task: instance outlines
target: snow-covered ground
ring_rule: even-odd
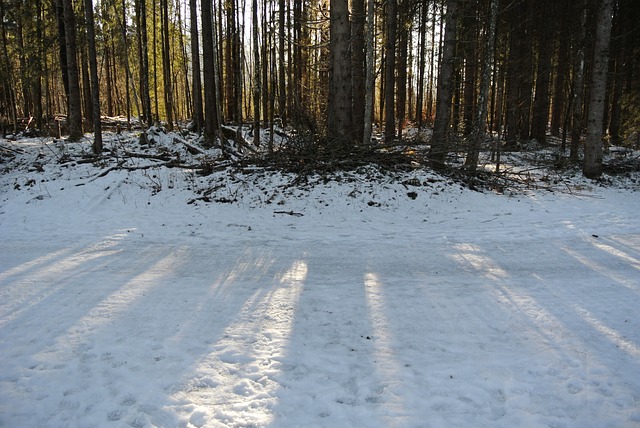
[[[523,191],[507,195],[474,192],[424,170],[380,177],[372,183],[363,175],[345,173],[342,178],[300,189],[286,185],[291,177],[271,172],[251,175],[226,171],[201,178],[180,167],[106,171],[111,166],[64,162],[66,151],[88,150],[89,142],[74,146],[38,140],[0,143],[12,151],[0,183],[0,427],[640,427],[640,194],[631,185],[624,189],[579,179],[558,183],[558,191]],[[159,161],[139,158],[137,167]],[[207,190],[209,199],[234,203],[197,200]]]

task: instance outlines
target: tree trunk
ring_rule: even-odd
[[[526,12],[525,0],[515,0],[515,4],[511,5],[508,19],[510,27],[506,90],[506,147],[511,148],[515,147],[518,138],[528,137],[528,124],[525,124],[525,111],[529,102],[524,102],[525,94],[530,89],[525,89],[528,80],[524,75],[528,73],[526,65],[527,61],[525,57],[527,48]],[[526,116],[528,122],[528,112]]]
[[[426,58],[426,24],[428,20],[428,16],[429,4],[425,2],[421,6],[420,23],[419,28],[420,36],[418,50],[418,76],[416,102],[416,118],[418,129],[422,128],[424,118],[423,115],[425,76]]]
[[[570,159],[577,161],[579,146],[583,128],[583,107],[585,63],[585,30],[587,10],[586,5],[586,0],[578,0],[575,4],[575,10],[579,17],[578,20],[577,32],[574,41],[575,45],[574,49],[575,55],[573,66],[572,95],[572,124],[570,148]]]
[[[395,138],[395,76],[396,54],[397,24],[397,0],[387,0],[387,12],[386,14],[387,22],[385,50],[385,75],[384,79],[385,83],[384,99],[385,105],[385,143],[391,143]]]
[[[262,29],[262,67],[262,106],[263,124],[266,125],[269,121],[269,92],[275,88],[270,88],[268,72],[269,70],[269,35],[267,19],[268,11],[268,7],[267,0],[263,0]]]
[[[564,120],[563,116],[566,109],[567,92],[566,89],[566,80],[569,74],[570,64],[569,50],[570,30],[570,19],[574,18],[569,15],[570,6],[570,2],[566,0],[558,6],[561,11],[557,27],[559,28],[558,35],[558,50],[556,63],[555,82],[552,109],[552,113],[550,133],[556,137],[560,137],[560,128]]]
[[[226,119],[233,121],[237,121],[237,106],[235,66],[237,29],[235,25],[236,19],[236,5],[235,0],[225,0],[226,22],[226,34],[224,70],[225,70],[225,83]]]
[[[428,86],[427,99],[427,119],[428,123],[433,123],[435,115],[433,111],[434,105],[434,85],[433,85],[435,77],[434,67],[436,56],[436,46],[435,39],[437,15],[437,3],[434,1],[433,6],[432,22],[431,31],[431,45]],[[443,43],[444,24],[443,23],[444,19],[440,19],[439,28],[438,53],[438,57],[440,61]]]
[[[448,129],[450,124],[451,102],[453,91],[453,84],[454,74],[456,30],[458,15],[459,0],[452,0],[447,2],[447,8],[445,18],[446,21],[440,67],[437,80],[437,90],[436,109],[430,156],[435,168],[443,168],[450,148],[449,135]]]
[[[254,80],[253,105],[253,142],[256,147],[258,147],[260,143],[260,102],[261,88],[260,69],[261,71],[260,62],[259,24],[258,15],[258,0],[253,0],[252,4],[253,32],[253,52],[254,56],[253,63]]]
[[[195,129],[200,132],[204,123],[201,70],[199,38],[198,25],[197,0],[189,0],[190,12],[190,31],[191,37],[192,81],[193,115],[193,120]]]
[[[471,135],[471,149],[465,163],[468,170],[473,174],[476,172],[481,146],[485,139],[488,110],[489,89],[490,85],[495,43],[496,24],[498,11],[498,0],[490,0],[489,9],[489,23],[486,32],[484,55],[480,77],[480,87],[478,97],[478,102]]]
[[[201,0],[202,30],[203,68],[204,106],[204,139],[207,146],[213,145],[219,126],[217,111],[217,106],[215,66],[215,52],[213,39],[212,4],[212,0]]]
[[[302,95],[303,89],[302,74],[303,76],[302,51],[303,28],[302,21],[302,2],[294,0],[293,5],[293,83],[293,117],[294,125],[300,126],[302,122]]]
[[[615,70],[613,74],[613,95],[611,105],[611,115],[609,125],[610,144],[614,146],[621,143],[620,129],[621,119],[623,89],[624,73],[624,61],[626,46],[626,35],[624,31],[623,24],[624,19],[621,15],[620,10],[620,5],[615,9],[613,28],[616,30],[612,36],[612,49],[611,56],[613,57],[615,65]]]
[[[400,25],[396,32],[397,37],[396,68],[396,95],[395,116],[397,120],[397,138],[401,140],[403,130],[404,122],[406,118],[407,90],[408,82],[408,60],[409,34],[409,7],[408,0],[402,0],[399,6],[398,15]]]
[[[468,138],[472,134],[475,120],[474,113],[474,108],[476,105],[476,86],[478,62],[477,52],[480,45],[478,29],[477,10],[479,6],[477,2],[465,1],[462,16],[462,46],[460,50],[464,57],[463,104],[463,132]]]
[[[128,51],[127,23],[126,6],[126,0],[122,0],[122,20],[120,23],[123,41],[124,52],[125,78],[126,105],[127,117],[127,129],[131,129],[131,106],[130,83],[131,73],[129,64]],[[116,5],[115,0],[113,4],[114,11],[117,15]],[[138,102],[138,97],[134,95],[136,106]],[[134,85],[134,94],[135,92],[135,83]]]
[[[543,145],[546,144],[546,132],[549,119],[550,97],[550,76],[552,65],[552,55],[554,27],[553,21],[556,14],[554,8],[553,0],[543,0],[536,4],[543,9],[539,11],[539,20],[536,26],[538,33],[538,59],[536,79],[534,105],[531,129],[531,138],[536,140]]]
[[[1,25],[2,41],[2,48],[4,70],[3,71],[6,75],[2,83],[9,112],[10,119],[13,124],[13,133],[17,132],[17,112],[16,99],[14,90],[14,86],[12,83],[13,70],[12,69],[8,51],[8,45],[7,34],[5,25]],[[62,25],[62,31],[60,34],[60,52],[65,51],[66,53],[66,46],[64,42],[64,27],[62,15],[62,10],[57,9],[58,3],[56,3],[56,11],[60,13],[58,16],[58,23]],[[0,16],[4,17],[4,2],[0,0]],[[2,134],[5,138],[9,127],[4,125],[2,127]]]
[[[69,108],[67,121],[69,129],[69,135],[68,139],[71,141],[78,141],[83,135],[82,125],[81,98],[79,79],[79,72],[77,58],[75,19],[73,4],[72,0],[63,0],[63,7],[65,30],[66,56],[67,58],[67,71],[69,84],[68,107]]]
[[[36,26],[36,35],[37,51],[35,61],[34,101],[34,105],[36,124],[36,129],[42,129],[43,125],[42,85],[43,70],[42,63],[46,60],[44,44],[43,27],[42,0],[36,0],[36,15],[37,19]]]
[[[352,37],[351,41],[352,59],[352,79],[353,99],[352,104],[354,131],[354,140],[358,142],[362,142],[364,137],[365,117],[366,80],[365,45],[365,24],[366,20],[365,9],[365,0],[353,0],[352,5]]]
[[[162,35],[162,49],[163,71],[164,94],[165,108],[165,115],[167,122],[167,126],[169,130],[173,130],[173,113],[174,105],[172,85],[171,60],[170,55],[169,32],[168,0],[161,0],[161,13]]]
[[[596,28],[593,67],[591,77],[591,88],[585,145],[585,155],[583,169],[583,174],[588,178],[599,178],[602,174],[602,152],[603,122],[607,84],[607,76],[610,39],[614,0],[600,0],[597,14],[598,18],[598,23]]]
[[[105,73],[106,93],[106,104],[107,110],[106,112],[107,116],[112,117],[114,116],[114,93],[116,85],[115,82],[115,78],[112,74],[112,65],[115,61],[112,55],[111,50],[108,44],[109,43],[105,43],[104,54],[104,69]]]
[[[87,36],[89,55],[89,61],[92,96],[93,110],[94,141],[92,147],[94,154],[98,155],[102,153],[103,147],[102,138],[100,100],[100,94],[95,37],[95,28],[93,8],[93,4],[92,0],[84,0],[85,4],[85,15]]]
[[[286,88],[285,73],[286,69],[285,52],[285,32],[286,4],[285,0],[279,0],[279,26],[278,49],[279,62],[278,65],[278,109],[280,118],[283,126],[286,126],[287,121],[286,100]]]
[[[329,86],[327,120],[328,135],[332,142],[341,145],[349,144],[353,141],[352,102],[351,71],[350,42],[351,34],[350,26],[348,0],[331,0],[330,7],[330,41],[329,64]]]
[[[140,63],[140,93],[143,111],[143,119],[149,127],[152,123],[152,119],[150,93],[149,78],[148,47],[146,16],[146,4],[144,0],[135,0],[136,17],[139,59]]]
[[[373,108],[375,85],[375,73],[374,48],[375,26],[374,8],[375,4],[375,0],[368,0],[367,4],[366,41],[366,63],[365,102],[363,138],[362,143],[366,145],[371,144],[373,113]]]
[[[89,130],[93,128],[93,108],[91,84],[89,74],[89,63],[85,33],[84,28],[82,28],[81,35],[80,51],[81,73],[81,79],[82,99],[84,110],[83,117]]]

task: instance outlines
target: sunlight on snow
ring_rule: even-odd
[[[495,279],[508,277],[506,272],[495,264],[492,259],[481,254],[483,251],[479,246],[467,243],[454,245],[453,248],[459,252],[451,256],[461,264],[467,263],[470,265],[476,270],[484,274],[488,278]]]
[[[158,285],[161,279],[168,277],[178,263],[186,258],[186,249],[180,248],[160,260],[144,272],[138,275],[123,285],[114,293],[110,295],[96,306],[82,318],[69,330],[72,335],[76,334],[80,336],[75,339],[78,341],[82,341],[86,335],[110,320],[115,318],[139,299],[149,290]]]
[[[70,255],[70,249],[65,249],[51,253],[13,268],[0,274],[0,282],[25,272],[30,272],[15,280],[9,287],[4,287],[1,297],[0,312],[3,316],[0,322],[0,326],[15,319],[23,312],[52,294],[56,289],[65,284],[70,275],[78,271],[82,265],[93,260],[119,253],[122,249],[116,248],[127,233],[118,232],[106,237],[101,241]],[[26,301],[31,302],[20,308],[21,304]],[[32,298],[37,295],[37,299]]]
[[[303,282],[306,278],[308,270],[307,264],[304,261],[298,260],[292,266],[281,278],[280,283],[287,285],[292,285],[296,283]]]
[[[610,328],[605,325],[584,308],[576,306],[574,309],[585,321],[609,340],[618,348],[635,357],[640,357],[640,347],[629,340],[616,331]]]
[[[392,341],[391,333],[389,329],[390,324],[384,308],[384,297],[382,294],[383,285],[378,276],[374,273],[369,272],[365,274],[364,281],[367,304],[369,310],[373,334],[374,338],[373,343],[375,355],[376,366],[376,370],[385,386],[385,389],[391,387],[393,391],[402,387],[400,380],[401,378],[400,374],[401,370]],[[397,416],[407,414],[404,403],[400,400],[403,394],[396,394],[391,391],[391,399],[385,401],[385,406],[390,407],[391,413]]]
[[[281,372],[282,359],[286,352],[293,329],[297,304],[307,276],[308,266],[304,260],[295,260],[289,268],[277,278],[279,285],[259,287],[254,294],[245,301],[237,316],[236,321],[229,324],[213,347],[213,351],[201,359],[180,390],[172,396],[177,405],[185,405],[185,409],[176,409],[178,413],[192,412],[190,419],[195,418],[204,423],[209,419],[220,421],[233,421],[236,426],[264,426],[273,421],[274,416],[271,409],[278,403],[277,393],[280,387],[276,378]]]
[[[538,335],[539,339],[535,344],[541,348],[539,351],[549,351],[549,348],[558,351],[563,348],[571,337],[576,336],[570,330],[565,327],[559,319],[546,309],[531,295],[518,292],[509,287],[504,285],[495,284],[490,289],[504,302],[512,306],[518,311],[527,317],[531,322],[533,328],[529,330]]]
[[[609,245],[602,243],[598,241],[595,241],[591,244],[598,248],[627,262],[636,269],[640,270],[640,259],[631,256],[626,253],[615,248]]]
[[[19,274],[26,271],[32,271],[36,269],[38,265],[44,264],[50,261],[55,261],[55,259],[60,258],[72,251],[72,248],[67,248],[56,251],[50,253],[6,270],[0,273],[0,281],[3,281],[11,277]]]
[[[606,267],[601,264],[596,262],[594,259],[579,253],[573,249],[568,247],[564,247],[561,249],[574,258],[579,262],[588,268],[609,278],[629,289],[637,292],[639,288],[638,282],[635,278],[633,279],[620,275],[615,271]]]
[[[63,260],[57,261],[55,266],[53,266],[40,272],[41,275],[48,275],[55,274],[64,270],[70,270],[82,263],[98,257],[114,254],[121,250],[109,250],[117,245],[127,235],[119,232],[108,236],[102,241],[87,247],[75,254],[70,256]],[[0,273],[0,281],[7,279],[12,276],[28,270],[31,271],[39,265],[44,264],[50,261],[54,262],[56,258],[62,257],[73,250],[70,248],[65,248],[45,255]]]
[[[271,251],[264,251],[264,249],[247,248],[237,260],[233,263],[233,268],[227,272],[221,273],[220,277],[212,284],[212,292],[221,292],[225,291],[226,287],[233,284],[247,275],[255,275],[254,277],[257,281],[271,268],[274,263],[275,259]]]
[[[571,332],[562,325],[561,321],[545,308],[531,295],[518,292],[502,282],[510,276],[505,270],[496,265],[490,257],[482,254],[483,250],[478,246],[470,244],[458,244],[453,247],[460,253],[451,256],[463,265],[470,265],[484,276],[495,282],[488,288],[502,300],[512,306],[527,317],[535,327],[534,331],[541,337],[539,344],[549,346],[557,350],[559,343],[571,336]]]

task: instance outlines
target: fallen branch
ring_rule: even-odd
[[[103,177],[110,173],[112,171],[120,168],[124,165],[125,161],[124,159],[117,164],[113,166],[109,167],[102,171],[100,173],[88,180],[89,183],[94,181],[99,178]],[[75,185],[77,186],[75,187],[82,186],[86,183],[80,183]]]
[[[300,217],[304,215],[304,214],[298,212],[290,211],[274,211],[274,214],[284,214],[292,216]]]
[[[5,150],[9,152],[17,153],[21,154],[25,152],[21,149],[17,148],[14,149],[14,148],[7,147],[3,145],[0,145],[0,149]]]
[[[185,146],[186,147],[188,152],[193,155],[200,154],[206,154],[206,152],[202,149],[198,147],[191,144],[185,140],[174,135],[173,140],[175,143],[179,143]]]
[[[165,161],[170,161],[173,159],[165,155],[156,155],[140,153],[125,151],[125,155],[129,157],[132,157],[146,159],[151,159]]]

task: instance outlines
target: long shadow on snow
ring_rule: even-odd
[[[488,372],[483,376],[501,380],[501,394],[505,419],[518,414],[530,419],[512,419],[509,423],[555,424],[569,419],[580,425],[607,424],[622,426],[632,423],[632,410],[637,407],[640,385],[635,379],[640,378],[640,337],[636,319],[633,315],[640,303],[638,276],[638,260],[628,246],[616,245],[621,238],[610,239],[603,245],[600,240],[577,236],[561,240],[531,240],[514,243],[457,244],[450,254],[469,275],[471,284],[491,291],[500,311],[508,316],[498,330],[507,337],[514,336],[506,342],[520,343],[518,348],[474,355],[486,359]],[[489,325],[491,318],[474,320],[472,324]],[[491,367],[492,358],[503,366]],[[623,239],[627,244],[635,240]],[[467,374],[467,382],[474,376]]]
[[[37,426],[44,424],[65,425],[70,419],[79,425],[123,421],[133,425],[177,426],[181,415],[199,404],[208,408],[224,407],[229,399],[216,369],[233,371],[247,359],[252,359],[252,343],[241,344],[250,331],[233,331],[235,327],[252,318],[257,304],[281,287],[280,278],[291,266],[291,260],[276,253],[277,249],[256,248],[252,242],[231,251],[208,245],[199,247],[153,246],[116,242],[103,255],[102,244],[69,252],[42,269],[61,266],[52,277],[49,270],[30,270],[12,278],[8,286],[23,282],[43,288],[25,297],[24,304],[13,311],[13,318],[2,326],[4,346],[10,359],[4,361],[5,396],[12,409],[3,412],[2,423]],[[244,397],[236,385],[227,385],[237,400]],[[44,319],[44,326],[35,324]],[[28,281],[37,277],[42,281]]]

